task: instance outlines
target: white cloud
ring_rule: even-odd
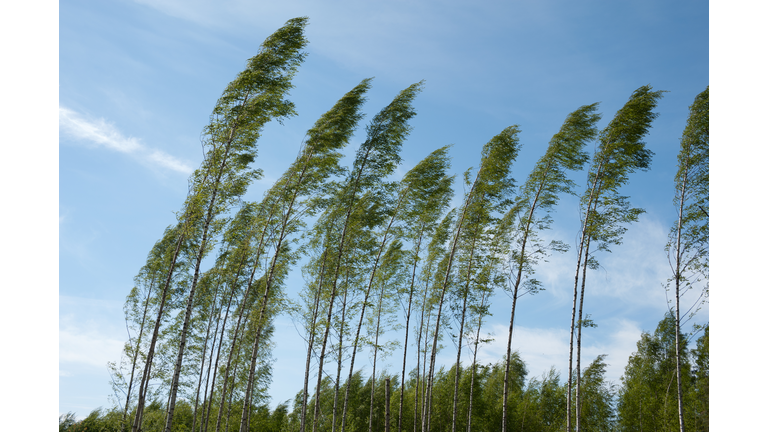
[[[79,141],[87,142],[93,145],[133,156],[142,162],[181,173],[188,174],[192,172],[192,167],[170,155],[159,150],[146,147],[138,139],[125,136],[111,124],[102,119],[88,119],[76,112],[60,106],[59,111],[59,125],[61,131]]]
[[[77,363],[104,369],[109,361],[118,361],[125,341],[115,339],[92,328],[76,327],[73,326],[59,329],[59,363]]]
[[[528,369],[528,378],[540,376],[552,367],[561,373],[561,377],[567,377],[570,333],[568,329],[538,328],[525,327],[516,325],[512,341],[512,351],[518,350]],[[640,337],[641,330],[636,323],[622,319],[613,325],[606,338],[601,338],[600,342],[592,343],[585,335],[582,350],[582,370],[600,354],[607,354],[605,361],[608,365],[605,378],[618,384],[629,357],[636,349],[636,344]],[[508,326],[497,324],[490,329],[498,337],[478,351],[478,363],[494,363],[502,359],[506,352]]]
[[[629,225],[622,244],[611,247],[611,253],[596,251],[594,243],[590,248],[590,256],[596,258],[600,264],[599,270],[588,270],[586,282],[586,299],[590,304],[593,300],[606,301],[610,299],[613,306],[624,306],[633,310],[650,307],[662,313],[666,306],[665,293],[663,285],[671,273],[664,249],[667,239],[667,232],[660,220],[648,215],[643,215],[638,222]],[[557,304],[570,304],[573,299],[574,276],[578,239],[567,232],[566,224],[562,224],[540,234],[545,243],[553,239],[564,241],[571,247],[567,253],[554,253],[537,267],[535,277],[541,281],[547,294],[553,297]],[[577,231],[579,226],[571,226]]]
[[[95,368],[101,371],[106,370],[107,361],[119,361],[125,340],[120,338],[123,334],[115,324],[121,322],[113,318],[122,316],[120,303],[102,300],[67,296],[61,295],[59,299],[59,361],[60,367],[64,365],[74,366],[73,364]],[[69,371],[60,369],[60,376],[72,376]]]

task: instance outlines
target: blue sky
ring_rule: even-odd
[[[603,128],[636,88],[646,84],[667,92],[656,110],[660,114],[645,142],[655,154],[651,171],[633,175],[626,190],[634,205],[648,210],[627,232],[624,245],[599,258],[604,268],[591,274],[585,306],[599,326],[585,335],[584,362],[606,352],[609,378],[617,382],[642,330],[652,331],[667,307],[662,284],[670,274],[663,248],[674,217],[672,180],[679,141],[692,99],[709,85],[709,12],[706,1],[485,2],[480,6],[466,2],[352,2],[138,1],[107,2],[67,1],[59,2],[58,37],[58,135],[58,250],[58,340],[58,411],[85,415],[98,406],[110,406],[106,361],[117,360],[126,337],[121,306],[146,255],[183,202],[188,174],[202,160],[199,135],[220,92],[254,54],[262,40],[293,16],[310,16],[308,57],[296,78],[292,96],[300,116],[267,127],[259,143],[258,167],[264,168],[264,179],[252,185],[246,199],[257,200],[293,159],[306,129],[338,99],[364,78],[376,76],[366,104],[367,120],[404,87],[425,78],[426,88],[416,100],[414,131],[403,149],[402,174],[437,147],[452,143],[453,171],[459,174],[478,163],[480,147],[506,126],[519,124],[523,148],[513,170],[522,182],[567,114],[582,105],[600,101]],[[528,364],[531,378],[554,366],[566,369],[573,254],[557,255],[537,270],[547,291],[520,301],[514,343]],[[288,318],[279,318],[272,404],[291,398],[300,387],[292,372],[302,367],[301,341]],[[486,362],[500,358],[509,312],[508,298],[498,295],[488,328],[498,340],[480,351]],[[574,245],[578,229],[576,199],[566,197],[558,208],[550,236]],[[303,282],[298,274],[288,280],[295,293]],[[359,133],[346,149],[350,156],[363,137]],[[699,322],[709,321],[708,306],[695,319]],[[450,348],[444,352],[444,364],[455,357]],[[398,370],[396,357],[390,357],[390,370]],[[572,177],[582,186],[587,173]],[[740,53],[723,50],[723,58]]]

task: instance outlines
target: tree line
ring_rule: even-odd
[[[121,360],[109,365],[115,394],[121,405],[105,413],[96,411],[79,423],[70,416],[60,417],[60,430],[98,429],[126,431],[220,431],[281,430],[314,431],[411,430],[635,430],[704,429],[708,410],[708,325],[692,354],[680,329],[696,310],[680,311],[680,295],[700,295],[695,307],[708,297],[708,88],[696,98],[683,136],[675,181],[678,217],[667,245],[675,300],[654,334],[644,334],[628,365],[620,390],[605,381],[603,355],[583,369],[581,362],[582,327],[594,325],[583,307],[587,274],[599,265],[596,256],[619,243],[629,226],[644,212],[621,193],[631,173],[649,169],[653,153],[644,144],[662,93],[644,85],[636,90],[604,129],[598,130],[598,104],[584,105],[569,114],[524,182],[517,184],[512,169],[521,147],[518,124],[506,127],[483,146],[478,166],[464,172],[460,205],[450,209],[456,178],[450,174],[449,146],[434,150],[398,180],[393,178],[423,81],[405,88],[370,120],[351,166],[341,166],[342,152],[358,128],[371,79],[365,79],[344,95],[306,132],[296,159],[257,203],[241,200],[251,182],[263,174],[252,166],[263,125],[296,115],[294,104],[286,99],[294,76],[305,57],[307,18],[294,18],[266,39],[245,69],[226,87],[203,131],[204,161],[190,178],[187,197],[175,220],[150,251],[124,304],[129,334]],[[570,331],[569,371],[562,381],[558,371],[526,381],[526,367],[512,347],[517,299],[542,289],[535,275],[538,263],[552,253],[568,250],[564,242],[542,240],[561,195],[580,195],[572,174],[588,167],[586,187],[580,196],[580,223]],[[307,343],[303,386],[291,407],[268,408],[275,316],[290,314]],[[479,365],[476,355],[484,342],[480,333],[494,293],[506,290],[512,299],[506,355],[494,365]],[[403,348],[402,369],[393,373],[377,370],[377,361],[398,346]],[[286,295],[284,280],[299,266],[305,282],[297,298]],[[455,365],[437,365],[436,356],[449,341],[457,347]],[[373,357],[371,375],[365,379],[354,365],[363,349]],[[463,348],[471,350],[472,364],[461,365]],[[585,150],[587,142],[597,142],[593,155]]]

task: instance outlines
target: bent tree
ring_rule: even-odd
[[[417,270],[419,265],[423,242],[432,236],[438,226],[438,220],[449,206],[449,201],[453,194],[452,185],[454,177],[448,176],[446,172],[450,166],[450,161],[447,155],[448,145],[433,152],[405,175],[400,183],[401,194],[407,199],[406,212],[404,217],[403,238],[410,242],[413,248],[408,254],[411,269],[410,282],[407,290],[408,296],[405,311],[405,332],[403,346],[403,359],[399,397],[398,420],[398,432],[402,431],[403,409],[405,390],[405,381],[411,313],[415,291],[417,284]],[[417,359],[420,344],[420,340],[417,344]],[[418,364],[416,370],[418,384]],[[414,413],[416,410],[416,402],[414,402]],[[423,291],[426,295],[426,285]]]
[[[538,232],[550,228],[552,220],[549,214],[557,203],[561,193],[575,194],[573,190],[575,185],[567,176],[567,170],[581,170],[589,157],[583,149],[584,145],[597,136],[596,124],[600,117],[596,112],[597,103],[583,106],[568,115],[559,132],[553,136],[545,153],[537,163],[526,181],[521,188],[516,206],[510,211],[520,215],[514,242],[514,247],[510,256],[510,288],[512,300],[505,364],[501,430],[506,431],[507,425],[510,364],[512,351],[511,346],[516,307],[521,285],[526,292],[535,293],[540,283],[530,277],[534,272],[534,265],[545,256],[547,247],[538,236]],[[550,246],[559,250],[561,244],[554,242]],[[546,214],[537,217],[536,210],[543,210]]]
[[[354,253],[357,247],[369,234],[367,230],[379,224],[383,218],[381,208],[388,189],[383,180],[391,174],[400,162],[399,150],[410,131],[408,120],[415,115],[411,102],[422,88],[421,82],[404,89],[391,103],[375,116],[367,128],[367,139],[359,148],[352,168],[345,179],[329,188],[331,198],[327,201],[328,205],[313,228],[310,243],[320,252],[319,256],[312,257],[308,271],[316,279],[309,283],[308,289],[315,292],[306,296],[315,300],[316,310],[320,306],[322,298],[326,298],[324,316],[324,322],[319,322],[320,314],[319,309],[309,324],[311,342],[308,347],[308,358],[304,381],[308,381],[309,360],[316,336],[321,336],[316,393],[316,400],[313,419],[313,430],[317,427],[320,406],[319,399],[326,351],[331,328],[335,301],[344,282],[339,283],[339,279],[346,273],[345,265],[350,254]],[[306,425],[307,391],[304,390],[300,430],[305,430]],[[314,334],[319,324],[323,328],[322,336]],[[342,430],[345,423],[342,416]]]
[[[168,271],[168,263],[175,249],[175,240],[178,234],[175,227],[168,227],[165,231],[163,238],[156,243],[148,255],[146,264],[141,268],[134,280],[136,284],[127,297],[124,309],[126,323],[129,339],[124,346],[120,365],[113,363],[108,364],[112,378],[112,384],[114,392],[121,391],[125,394],[125,404],[121,424],[121,431],[125,429],[130,405],[136,379],[136,372],[146,355],[146,337],[153,329],[156,323],[150,319],[153,309],[160,303],[156,288],[162,281],[163,277]],[[130,373],[128,376],[127,368],[128,359],[130,359]],[[135,341],[131,335],[132,330],[135,334]]]
[[[675,195],[674,202],[677,212],[677,222],[670,232],[667,251],[673,275],[675,294],[675,348],[679,427],[681,432],[685,431],[683,407],[683,396],[681,362],[682,353],[680,335],[681,318],[680,307],[680,298],[702,279],[708,279],[708,258],[709,158],[708,147],[709,135],[708,130],[709,114],[708,97],[708,88],[697,96],[690,108],[690,114],[681,141],[681,147],[678,157],[678,170],[675,176]],[[691,311],[701,304],[702,299],[708,295],[708,285],[691,307]]]
[[[342,155],[338,151],[346,145],[362,116],[360,109],[365,100],[364,95],[370,87],[370,79],[366,79],[340,99],[328,112],[323,115],[307,133],[307,139],[298,158],[276,183],[266,194],[265,201],[278,208],[280,217],[279,221],[274,228],[277,233],[273,246],[274,252],[265,275],[264,289],[260,301],[245,397],[246,403],[250,399],[255,373],[255,366],[259,348],[260,335],[265,323],[264,319],[272,288],[286,275],[288,264],[296,258],[289,255],[287,247],[289,236],[295,235],[303,224],[301,216],[315,205],[315,194],[320,192],[329,176],[339,171],[338,162]],[[245,408],[242,415],[240,430],[248,430],[249,408]]]
[[[181,331],[177,357],[171,385],[164,431],[170,432],[187,335],[201,262],[212,246],[210,229],[220,227],[214,220],[229,209],[233,202],[244,193],[249,184],[259,173],[247,168],[256,156],[256,142],[264,125],[273,119],[283,119],[295,114],[293,102],[283,99],[292,87],[291,81],[305,55],[301,50],[308,44],[303,34],[308,18],[294,18],[262,43],[258,54],[249,60],[246,68],[228,86],[214,108],[210,123],[203,131],[203,145],[206,150],[206,157],[201,167],[194,172],[190,181],[190,192],[178,217],[181,227],[176,248],[163,288],[158,317],[162,317],[166,294],[169,290],[174,269],[183,243],[189,240],[197,246],[192,282],[189,290],[184,321]],[[156,324],[148,352],[144,375],[149,377],[160,325]],[[132,428],[136,432],[145,403],[142,393],[144,389],[140,388],[137,412]]]
[[[441,269],[439,299],[431,351],[429,372],[426,377],[427,385],[425,401],[430,402],[433,383],[442,311],[448,289],[452,284],[452,268],[455,257],[461,244],[471,243],[471,238],[464,235],[463,230],[467,229],[471,233],[476,234],[482,232],[481,227],[488,225],[490,215],[495,211],[504,211],[509,202],[509,195],[514,185],[510,176],[512,162],[516,159],[520,146],[518,136],[519,130],[517,126],[509,126],[483,146],[480,166],[476,174],[474,181],[470,181],[470,172],[465,173],[465,182],[469,188],[454,228],[450,248],[445,259],[445,265]],[[423,430],[428,430],[429,414],[429,403],[422,424]],[[454,395],[453,424],[454,430],[457,410],[456,395]],[[458,334],[460,339],[462,330]],[[462,340],[459,339],[459,348]],[[457,367],[457,379],[459,372]]]
[[[621,243],[623,234],[628,230],[624,225],[636,221],[645,210],[631,207],[627,196],[620,195],[620,188],[628,182],[628,175],[638,170],[649,170],[652,154],[642,140],[650,128],[652,121],[658,116],[653,111],[664,91],[652,91],[652,86],[646,85],[635,90],[627,102],[616,114],[612,120],[599,134],[599,143],[589,172],[587,189],[581,199],[582,221],[575,279],[569,351],[569,374],[567,400],[567,431],[572,431],[572,400],[573,340],[576,333],[576,407],[575,412],[576,428],[578,432],[580,417],[579,404],[581,371],[580,364],[581,330],[584,325],[592,325],[591,321],[583,320],[583,305],[587,268],[594,268],[598,265],[595,259],[589,256],[591,242],[596,241],[598,251],[610,252],[609,246]],[[581,271],[581,290],[579,293],[579,281]],[[576,312],[578,301],[578,321]]]

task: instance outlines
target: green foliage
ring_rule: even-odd
[[[118,409],[109,410],[105,412],[101,408],[97,408],[90,413],[87,417],[79,421],[76,420],[75,414],[71,412],[59,417],[59,432],[82,432],[86,431],[95,432],[116,432],[120,431],[120,425],[122,414]]]
[[[549,229],[552,222],[550,215],[557,203],[561,194],[575,195],[575,183],[568,178],[568,171],[582,170],[589,158],[583,147],[597,136],[596,122],[601,118],[596,112],[598,103],[583,106],[568,115],[561,128],[551,139],[544,155],[539,159],[525,182],[521,187],[515,206],[510,209],[507,216],[517,229],[509,235],[514,237],[514,244],[509,257],[509,277],[513,292],[525,283],[526,277],[534,274],[534,267],[540,260],[545,259],[550,251],[565,251],[568,247],[561,242],[553,241],[547,246],[539,237],[538,232]],[[534,279],[528,279],[529,284],[521,295],[538,291],[539,282]],[[544,216],[537,216],[537,211],[544,211]]]
[[[647,134],[652,122],[659,114],[653,112],[664,91],[652,91],[651,86],[646,85],[635,90],[628,101],[616,114],[610,123],[599,133],[599,145],[588,176],[589,188],[582,198],[582,211],[585,216],[584,229],[587,236],[596,243],[598,250],[610,251],[610,245],[621,244],[622,238],[627,229],[624,225],[636,221],[645,210],[631,207],[627,196],[619,195],[619,189],[628,182],[630,174],[636,171],[649,169],[653,152],[646,148],[642,139]]]
[[[647,430],[670,431],[679,430],[675,365],[675,319],[668,313],[658,326],[653,334],[643,333],[637,344],[637,352],[631,356],[626,367],[618,397],[618,428],[622,431],[634,431]],[[687,348],[685,335],[681,335],[681,362],[685,424],[695,430],[701,430],[706,427],[708,416],[708,330],[699,340],[696,353],[693,360],[697,367],[692,368],[692,360]]]
[[[687,408],[692,411],[693,423],[689,424],[694,430],[709,431],[709,324],[704,329],[704,334],[697,341],[696,348],[693,352],[693,382],[692,391],[694,394],[693,403]]]
[[[608,382],[604,378],[607,366],[604,360],[607,355],[601,354],[583,371],[581,383],[581,398],[580,402],[581,410],[581,430],[586,432],[593,431],[606,431],[613,430],[615,421],[614,400],[616,390],[614,385]]]
[[[678,170],[675,176],[675,191],[674,204],[678,213],[678,222],[670,230],[667,250],[671,263],[676,266],[674,275],[669,282],[676,281],[676,289],[683,295],[697,284],[708,280],[709,272],[709,214],[709,135],[708,131],[709,121],[709,88],[698,95],[691,106],[688,121],[681,140],[681,147],[677,157],[678,161]],[[708,281],[702,291],[703,301],[708,297]],[[699,309],[693,308],[692,315]]]
[[[69,412],[59,416],[59,432],[63,432],[69,430],[69,428],[77,422],[75,413]]]

